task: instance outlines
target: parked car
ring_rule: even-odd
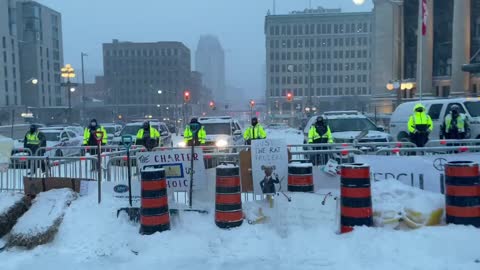
[[[240,145],[244,145],[244,142],[242,129],[238,121],[229,116],[222,116],[218,117],[199,117],[198,119],[201,124],[204,128],[206,132],[207,136],[205,146],[215,146],[219,148],[224,148],[228,146]],[[185,143],[180,141],[180,146],[184,147]]]
[[[409,135],[407,126],[410,115],[412,115],[415,104],[421,103],[426,107],[426,111],[431,118],[433,123],[433,130],[430,135],[430,139],[439,139],[440,135],[440,127],[446,116],[450,111],[453,105],[458,105],[460,109],[460,113],[464,113],[468,117],[470,125],[470,138],[476,139],[480,139],[480,100],[476,98],[457,98],[455,99],[441,99],[418,101],[406,102],[398,106],[392,115],[390,122],[390,134],[399,141],[404,141],[409,140]]]
[[[70,130],[66,129],[62,130],[45,128],[38,129],[45,135],[47,143],[47,147],[51,147],[60,148],[45,152],[45,156],[77,156],[81,154],[81,149],[75,149],[63,148],[61,147],[82,146],[83,142],[83,136],[80,136],[74,132]]]
[[[122,145],[122,136],[130,136],[134,144],[136,140],[136,136],[138,132],[143,126],[143,122],[134,122],[126,125],[121,131],[118,137],[114,137],[111,144],[118,145]],[[150,125],[157,129],[159,132],[161,137],[160,140],[160,146],[172,146],[172,136],[168,129],[166,124],[163,122],[150,122]]]
[[[358,142],[388,142],[393,141],[392,136],[385,132],[384,127],[378,127],[367,117],[357,111],[332,111],[330,112],[326,112],[322,115],[326,120],[331,130],[333,139],[335,143],[352,143],[363,131],[367,132],[365,136],[359,138]],[[308,133],[311,127],[315,122],[318,116],[312,116],[309,120],[303,131],[304,133],[304,143],[308,142]]]
[[[120,136],[121,130],[122,130],[122,126],[118,124],[113,124],[109,123],[111,124],[99,124],[104,127],[107,133],[108,138],[107,139],[107,144],[113,144],[113,140],[115,136],[116,137]]]

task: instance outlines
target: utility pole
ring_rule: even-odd
[[[86,98],[85,87],[84,68],[84,56],[89,56],[85,53],[81,52],[81,63],[82,81],[82,109],[81,118],[82,122],[85,122],[85,118],[86,112],[85,106]]]

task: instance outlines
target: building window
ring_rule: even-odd
[[[7,62],[7,54],[5,50],[3,53],[3,58],[5,65]]]
[[[336,35],[339,31],[339,29],[338,24],[334,24],[334,32]]]
[[[5,50],[6,48],[6,37],[2,37],[2,46]]]

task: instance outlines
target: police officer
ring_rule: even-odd
[[[419,103],[415,105],[413,114],[410,117],[408,123],[408,130],[410,134],[411,141],[417,145],[417,147],[423,147],[428,141],[430,132],[433,130],[433,123],[430,117],[426,112],[425,106]]]
[[[99,126],[96,119],[92,119],[90,122],[89,126],[85,128],[84,132],[83,141],[83,146],[97,146],[96,135],[94,135],[98,132],[99,132],[103,133],[102,142],[101,140],[101,145],[106,145],[107,143],[107,133],[104,127],[103,126]],[[96,147],[91,147],[89,151],[90,155],[95,155],[97,154]],[[96,170],[96,162],[92,160],[92,171]]]
[[[262,139],[266,139],[267,135],[262,125],[258,123],[258,121],[257,117],[253,117],[251,120],[251,126],[246,129],[243,136],[246,144],[251,146],[251,141],[254,140]]]
[[[459,140],[462,139],[466,139],[469,128],[469,124],[468,119],[466,115],[460,112],[460,107],[457,105],[452,105],[450,113],[446,117],[441,129],[441,133],[440,137],[442,138]]]
[[[136,145],[142,145],[149,151],[158,146],[159,144],[160,139],[160,135],[159,131],[155,128],[151,126],[149,121],[145,121],[142,128],[137,132],[136,139]]]
[[[318,116],[315,123],[311,127],[308,134],[308,144],[320,144],[333,143],[333,138],[329,127],[325,120],[322,116]],[[320,154],[316,156],[314,161],[313,159],[313,165],[326,164],[329,158],[328,154]],[[323,150],[328,149],[328,147],[314,147],[314,150]]]
[[[39,131],[37,126],[35,124],[31,124],[29,131],[26,134],[24,138],[24,148],[28,149],[32,152],[32,156],[38,155],[39,156],[43,156],[43,155],[45,151],[40,151],[37,154],[37,150],[41,147],[46,147],[46,138],[44,134],[40,131]],[[36,166],[34,166],[33,162],[29,164],[29,168],[30,166],[31,172],[28,174],[34,174],[36,171]],[[43,161],[40,161],[40,164],[42,172],[45,172],[45,165]]]
[[[184,132],[184,140],[187,146],[197,146],[204,145],[206,140],[206,132],[203,126],[199,123],[197,118],[192,118],[189,125],[186,126]],[[190,126],[201,126],[196,134],[195,135],[193,131]]]

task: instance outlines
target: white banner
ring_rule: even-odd
[[[288,155],[286,142],[282,139],[267,139],[265,140],[253,140],[251,149],[252,153],[252,172],[254,189],[254,193],[259,195],[262,194],[268,194],[275,193],[279,191],[287,191],[288,179]]]
[[[152,152],[143,152],[137,155],[137,161],[141,169],[147,167],[164,168],[168,184],[168,189],[175,191],[188,191],[190,185],[191,161],[193,158],[193,189],[196,190],[206,189],[206,178],[204,161],[203,156],[203,151],[200,149],[195,149],[195,152],[192,157],[191,149],[175,149],[171,150]]]
[[[102,200],[114,198],[112,199],[117,202],[123,207],[129,206],[129,189],[127,181],[121,181],[119,182],[102,182]],[[84,196],[92,194],[98,194],[98,185],[97,181],[81,181],[79,196]],[[141,195],[141,186],[140,181],[134,180],[131,181],[132,195],[132,207],[140,207]]]
[[[433,192],[442,192],[442,182],[444,178],[444,168],[446,163],[452,161],[472,161],[480,163],[480,153],[462,153],[460,154],[433,155],[423,156],[388,156],[366,155],[355,155],[355,162],[360,163],[365,163],[370,165],[370,169],[372,181],[379,181],[392,178],[400,181],[405,184],[417,187],[421,187],[423,180],[424,189]]]

